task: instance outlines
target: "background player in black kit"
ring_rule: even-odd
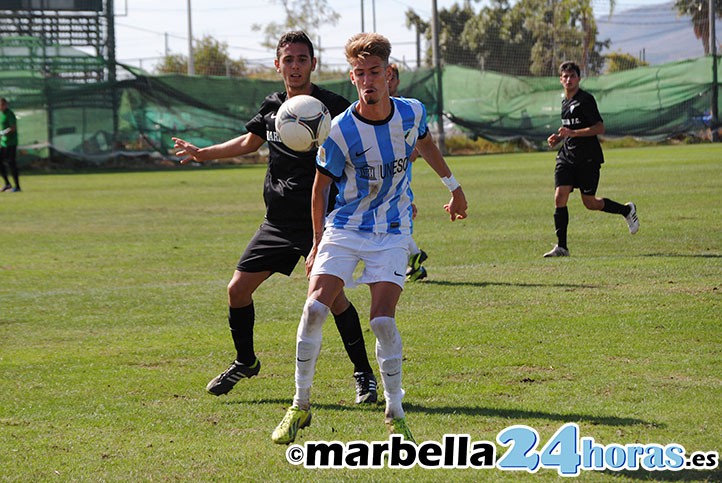
[[[291,274],[299,259],[309,254],[312,244],[311,195],[315,174],[316,149],[309,152],[295,152],[282,143],[275,130],[275,116],[282,103],[289,97],[304,94],[311,95],[322,101],[334,117],[350,106],[345,98],[312,84],[310,78],[316,64],[313,45],[305,33],[296,31],[284,34],[278,42],[275,64],[284,81],[286,91],[273,93],[266,97],[258,112],[245,126],[248,133],[220,144],[199,148],[179,138],[173,138],[178,156],[186,156],[181,162],[204,161],[241,155],[257,151],[264,143],[268,142],[269,156],[268,167],[264,183],[265,219],[242,255],[228,287],[229,305],[229,323],[237,357],[228,369],[210,381],[206,389],[213,395],[227,394],[240,379],[256,376],[260,369],[260,362],[254,353],[253,332],[255,316],[252,296],[255,290],[274,273]],[[377,400],[376,381],[367,356],[358,314],[343,292],[333,302],[331,309],[349,357],[354,365],[354,376],[356,380],[356,403],[373,402]]]
[[[419,248],[412,236],[411,236],[409,247],[410,256],[406,273],[406,281],[412,282],[424,279],[428,276],[427,270],[422,264],[428,257],[427,253],[423,250]],[[390,96],[394,97],[398,96],[398,88],[400,84],[400,75],[398,65],[392,62],[389,66],[392,74],[388,82]],[[418,151],[414,149],[408,161],[414,162],[419,155]],[[415,204],[412,202],[413,218],[415,219],[417,210]]]
[[[552,250],[544,254],[544,257],[569,256],[567,241],[567,230],[569,219],[567,205],[569,196],[575,187],[580,188],[583,205],[590,210],[599,210],[624,216],[631,234],[635,234],[640,227],[634,203],[623,205],[606,198],[595,197],[599,181],[601,165],[604,161],[602,150],[597,136],[604,133],[604,125],[595,100],[591,94],[579,88],[580,76],[579,66],[573,62],[563,62],[559,68],[561,84],[564,88],[561,113],[562,125],[557,132],[550,135],[547,140],[551,148],[564,141],[556,156],[555,179],[555,206],[554,221],[558,242]]]

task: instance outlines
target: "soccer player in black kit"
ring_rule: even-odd
[[[245,125],[247,133],[226,142],[203,148],[199,148],[179,138],[173,138],[177,155],[185,157],[182,163],[232,157],[257,151],[264,143],[268,142],[269,156],[268,167],[264,183],[265,219],[244,252],[228,285],[230,329],[237,356],[228,369],[211,380],[205,389],[213,395],[227,394],[240,379],[253,377],[259,373],[261,363],[254,352],[253,335],[255,316],[252,296],[255,290],[274,273],[291,274],[299,259],[310,252],[313,239],[311,212],[311,196],[315,173],[316,149],[306,152],[295,152],[282,143],[275,129],[275,116],[282,103],[289,97],[306,94],[323,101],[333,117],[344,111],[351,104],[343,97],[312,84],[310,78],[316,65],[313,44],[304,32],[296,31],[284,34],[278,42],[274,64],[283,79],[286,91],[273,93],[265,98],[257,114]],[[356,380],[356,403],[371,403],[377,401],[376,381],[367,356],[358,313],[342,291],[330,307],[349,357],[354,365],[354,376]]]
[[[579,88],[580,76],[580,68],[575,62],[563,62],[559,69],[561,82],[565,95],[562,101],[561,117],[562,125],[557,132],[550,135],[547,140],[551,148],[564,141],[556,156],[555,179],[555,205],[554,222],[558,241],[552,250],[544,254],[544,257],[556,257],[569,256],[567,241],[567,230],[569,219],[567,204],[569,196],[574,188],[579,188],[583,204],[587,209],[622,215],[626,220],[630,233],[634,234],[640,229],[635,204],[631,202],[623,205],[609,199],[595,197],[599,181],[601,165],[604,161],[603,155],[598,136],[604,133],[604,125],[595,100],[591,94]]]

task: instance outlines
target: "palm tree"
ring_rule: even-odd
[[[709,38],[710,34],[709,11],[709,0],[675,0],[675,7],[680,15],[689,15],[692,21],[695,37],[702,40],[705,55],[710,54],[710,45]],[[722,19],[722,0],[713,0],[715,7],[716,16]]]
[[[411,8],[406,11],[406,28],[415,28],[416,32],[416,44],[417,64],[417,68],[421,68],[421,37],[430,27],[429,23],[423,21]]]

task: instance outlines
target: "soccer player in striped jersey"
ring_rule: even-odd
[[[323,323],[329,312],[330,305],[340,291],[360,283],[368,284],[371,292],[370,325],[376,337],[376,354],[384,387],[386,424],[390,432],[400,434],[413,442],[402,405],[402,344],[395,318],[395,310],[404,285],[409,242],[412,231],[412,192],[410,186],[410,156],[415,147],[424,159],[440,177],[451,193],[451,199],[444,207],[451,221],[466,218],[467,202],[464,193],[432,139],[426,123],[426,111],[422,103],[414,99],[390,98],[388,87],[391,71],[389,64],[391,46],[388,39],[377,33],[362,33],[354,36],[346,44],[345,53],[351,67],[350,76],[360,98],[333,121],[330,135],[317,154],[317,168],[312,197],[314,245],[306,261],[307,271],[310,277],[308,294],[297,333],[295,385],[296,391],[292,405],[272,434],[272,441],[285,445],[295,440],[298,430],[310,424],[311,416],[310,390],[321,345]],[[338,189],[334,210],[326,217],[327,194],[333,182]],[[359,279],[353,280],[354,270],[360,261],[365,263]]]

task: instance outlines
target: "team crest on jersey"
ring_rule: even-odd
[[[326,154],[325,150],[323,146],[320,146],[317,151],[317,158],[319,162],[323,165],[327,164],[326,163]]]
[[[374,181],[377,180],[376,171],[374,167],[367,165],[357,168],[358,177],[362,179]]]

